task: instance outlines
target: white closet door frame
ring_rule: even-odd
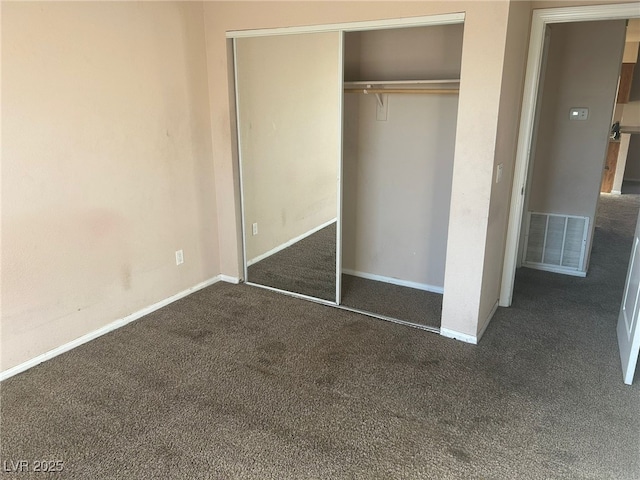
[[[239,180],[240,206],[241,214],[242,250],[243,280],[246,281],[248,277],[248,270],[246,250],[246,233],[244,209],[245,203],[243,180],[242,154],[240,130],[241,121],[239,108],[238,85],[237,79],[238,75],[237,68],[237,47],[235,37],[232,44],[233,59],[234,99],[235,118],[236,120],[237,149]]]
[[[226,32],[226,38],[237,38],[305,33],[313,33],[335,31],[347,32],[396,28],[454,24],[464,23],[465,13],[455,13],[436,15],[410,17],[380,20],[317,25],[290,27],[257,29],[251,30],[239,30]]]
[[[499,303],[503,307],[510,307],[512,300],[517,261],[526,192],[536,108],[538,97],[538,87],[541,80],[542,64],[546,28],[547,24],[575,22],[639,18],[638,9],[640,3],[634,3],[542,9],[533,11],[531,30],[521,114],[512,190]]]
[[[343,193],[343,140],[344,134],[343,130],[344,114],[344,90],[343,86],[344,78],[344,31],[339,31],[339,37],[338,58],[339,64],[338,71],[340,78],[338,85],[339,91],[338,96],[340,105],[338,118],[339,134],[337,158],[338,162],[337,169],[338,174],[337,183],[337,215],[336,230],[337,234],[336,245],[336,305],[341,305],[342,267],[342,215]]]

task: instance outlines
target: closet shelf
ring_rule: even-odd
[[[408,93],[415,94],[419,93],[432,94],[450,93],[453,94],[458,93],[460,80],[458,79],[444,79],[442,80],[411,80],[389,81],[354,81],[344,82],[344,88],[346,93],[373,93]]]
[[[381,95],[386,94],[458,94],[460,79],[445,79],[441,80],[410,80],[388,81],[354,81],[344,82],[344,93],[375,94],[379,105],[383,107],[383,103]]]
[[[361,86],[365,85],[380,86],[392,85],[390,86],[407,85],[459,85],[460,79],[424,79],[420,80],[401,80],[383,81],[375,80],[353,81],[344,81],[345,86]]]

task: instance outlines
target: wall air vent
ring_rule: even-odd
[[[586,276],[584,257],[588,233],[589,217],[585,217],[529,212],[527,219],[527,225],[525,239],[523,265],[532,268],[580,276]]]

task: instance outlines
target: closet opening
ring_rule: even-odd
[[[347,32],[344,36],[343,161],[341,252],[342,256],[340,305],[345,308],[424,329],[438,331],[440,326],[448,233],[463,35],[463,23]]]

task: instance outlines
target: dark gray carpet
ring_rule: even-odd
[[[628,180],[623,182],[621,189],[622,194],[640,194],[640,182],[638,181],[630,181]]]
[[[248,281],[253,283],[335,302],[336,281],[336,225],[335,223],[259,262],[248,267]],[[418,324],[439,328],[442,305],[442,295],[346,275],[342,275],[342,305],[352,308]]]
[[[336,298],[336,224],[334,223],[317,232],[263,260],[248,267],[248,281],[258,284],[335,302]]]
[[[361,278],[348,275],[342,275],[342,305],[364,311],[435,328],[439,328],[441,323],[442,295],[406,287]]]
[[[256,288],[219,284],[196,293],[131,324],[1,383],[1,460],[64,460],[64,479],[310,479],[597,479],[628,480],[640,478],[640,384],[623,385],[615,336],[620,262],[617,266],[593,268],[586,280],[524,269],[519,272],[514,307],[498,311],[478,346],[468,345],[433,334]],[[602,226],[597,233],[607,244],[597,249],[625,248],[629,233],[606,233]],[[618,207],[603,223],[617,225],[632,217],[635,204]],[[30,478],[25,474],[3,474],[3,478]],[[608,259],[625,255],[606,253]]]

